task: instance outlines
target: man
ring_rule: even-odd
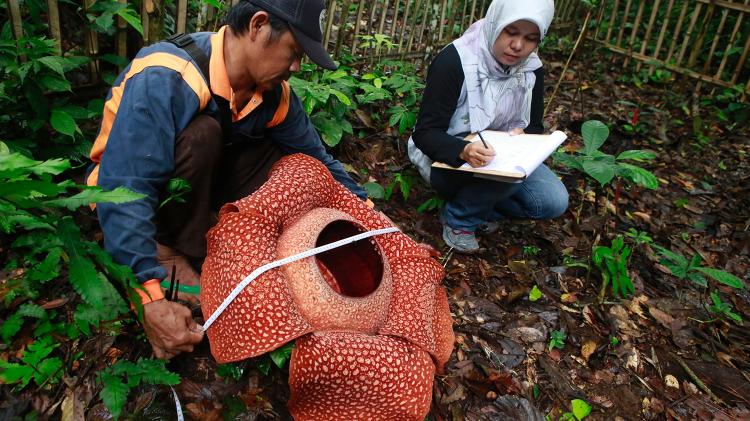
[[[115,82],[107,98],[101,128],[91,153],[95,166],[88,179],[89,183],[109,190],[121,185],[145,195],[144,199],[124,204],[98,204],[97,208],[106,248],[118,263],[129,265],[148,293],[141,293],[144,309],[144,328],[157,358],[170,358],[182,352],[190,352],[203,336],[186,306],[165,299],[159,284],[175,269],[175,277],[184,285],[198,285],[199,277],[196,269],[206,253],[205,234],[214,221],[211,216],[221,204],[241,198],[251,193],[263,183],[273,162],[285,154],[299,152],[312,156],[324,163],[335,178],[364,201],[367,195],[347,174],[340,163],[327,153],[297,98],[286,81],[292,73],[298,71],[303,53],[323,68],[337,68],[321,44],[325,12],[323,0],[243,0],[229,11],[226,25],[216,33],[196,33],[188,43],[162,42],[143,48]],[[168,196],[166,185],[172,177],[188,180],[192,189],[185,203],[163,202]]]

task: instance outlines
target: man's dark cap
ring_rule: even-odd
[[[323,39],[323,33],[326,17],[326,8],[324,0],[250,0],[251,3],[263,9],[289,24],[294,37],[311,60],[325,69],[335,70],[337,66],[327,52],[322,43]]]

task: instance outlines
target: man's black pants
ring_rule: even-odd
[[[240,145],[227,146],[223,138],[221,127],[217,120],[207,115],[198,115],[177,137],[175,147],[175,172],[172,177],[186,179],[192,188],[184,203],[169,202],[158,211],[156,219],[157,231],[156,240],[160,243],[171,247],[196,261],[201,261],[206,255],[206,233],[216,222],[215,213],[223,204],[243,198],[255,191],[267,180],[269,170],[273,164],[284,155],[274,142],[268,139],[250,142]],[[161,200],[167,198],[166,191]]]

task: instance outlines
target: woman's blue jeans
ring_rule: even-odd
[[[506,183],[475,177],[472,174],[458,171],[433,168],[431,172],[430,183],[435,190],[447,200],[441,214],[443,222],[452,228],[473,232],[484,222],[495,221],[508,217],[530,219],[550,219],[562,215],[568,207],[568,191],[552,170],[542,163],[523,183]]]

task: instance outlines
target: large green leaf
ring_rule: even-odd
[[[574,156],[561,151],[553,153],[553,160],[555,164],[560,164],[569,168],[576,169],[580,171],[584,171],[581,163],[581,159]]]
[[[270,358],[278,368],[283,368],[287,361],[290,359],[292,351],[294,347],[294,342],[290,342],[279,348],[270,352]]]
[[[179,375],[168,370],[165,365],[165,361],[152,359],[141,359],[136,363],[137,371],[139,372],[142,382],[155,385],[161,384],[170,385],[175,385],[180,383],[180,377]]]
[[[52,92],[67,92],[71,91],[71,83],[66,79],[57,76],[49,75],[44,75],[38,79],[41,87]]]
[[[48,68],[63,77],[64,77],[64,67],[65,59],[59,56],[46,56],[38,59],[39,62],[43,64]]]
[[[340,141],[343,134],[342,126],[335,120],[331,118],[329,114],[324,112],[319,112],[312,116],[311,120],[320,133],[323,140],[327,145],[332,147],[337,145]]]
[[[50,123],[55,130],[61,133],[72,137],[79,129],[74,119],[66,112],[59,109],[54,109],[51,114]]]
[[[121,9],[115,13],[119,16],[135,29],[143,36],[143,28],[139,17],[136,12],[131,9]]]
[[[616,159],[619,160],[632,160],[640,162],[649,160],[653,160],[656,156],[655,152],[644,150],[628,150],[619,154]]]
[[[25,387],[34,375],[34,369],[30,366],[13,363],[9,363],[1,359],[0,360],[0,382],[7,384],[20,383],[21,388]]]
[[[105,372],[101,374],[100,380],[101,379],[103,387],[99,395],[114,419],[118,418],[125,404],[129,390],[128,386],[118,377]]]
[[[624,163],[618,163],[617,166],[619,175],[620,175],[627,180],[637,185],[654,190],[659,187],[659,182],[657,177],[649,171],[640,167]]]
[[[736,289],[740,289],[744,288],[743,281],[739,278],[725,271],[717,269],[704,267],[698,267],[693,269],[703,273],[709,276],[718,282]]]
[[[142,194],[133,192],[124,187],[118,187],[111,191],[103,191],[98,187],[90,187],[71,197],[51,200],[45,202],[48,206],[65,207],[71,210],[94,203],[124,203],[140,199],[146,196]]]
[[[581,132],[584,142],[584,147],[583,152],[585,155],[589,155],[600,148],[609,136],[609,129],[605,124],[597,120],[589,120],[582,124]]]
[[[615,175],[615,160],[613,156],[603,156],[605,157],[584,158],[581,163],[583,168],[586,173],[600,183],[601,186],[604,186],[610,182]]]
[[[361,185],[365,190],[370,198],[375,199],[384,199],[385,189],[379,183],[373,182],[367,182]]]
[[[577,420],[582,420],[588,416],[591,412],[592,408],[587,402],[579,399],[575,399],[571,401],[572,411],[573,415],[575,416]]]

